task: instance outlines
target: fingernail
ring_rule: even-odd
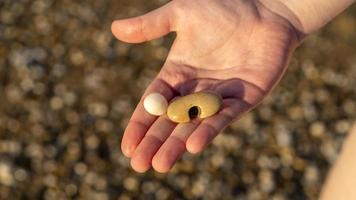
[[[127,146],[123,148],[122,151],[125,156],[129,158],[131,157],[134,150],[132,147],[129,147]]]
[[[186,147],[187,151],[192,154],[196,154],[200,153],[201,149],[198,147],[196,146],[198,145],[194,145],[192,144],[187,142]]]

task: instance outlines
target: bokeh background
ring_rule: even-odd
[[[319,32],[308,37],[292,58],[289,69],[281,82],[267,99],[256,109],[228,128],[199,156],[185,155],[169,174],[159,174],[152,171],[144,174],[137,174],[130,169],[129,162],[122,154],[119,147],[123,131],[132,111],[145,88],[159,70],[174,38],[174,33],[164,38],[138,45],[125,44],[114,39],[110,32],[110,25],[113,19],[139,15],[162,5],[167,0],[114,0],[100,1],[92,0],[82,1],[60,0],[0,0],[0,199],[96,199],[100,200],[155,199],[271,199],[275,200],[294,199],[316,199],[330,167],[337,157],[344,138],[356,117],[356,5],[350,8]]]

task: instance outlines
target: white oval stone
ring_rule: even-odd
[[[147,112],[153,115],[158,116],[165,114],[167,110],[168,104],[168,103],[164,96],[158,93],[150,93],[144,100],[144,107]]]

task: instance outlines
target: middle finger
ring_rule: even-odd
[[[145,136],[140,143],[134,153],[131,160],[131,165],[135,171],[140,172],[144,172],[148,170],[151,166],[151,162],[153,157],[163,143],[171,133],[177,124],[171,121],[170,121],[166,115],[165,115],[158,118],[152,125]]]

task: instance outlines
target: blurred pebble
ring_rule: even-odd
[[[69,184],[65,186],[65,191],[69,197],[70,197],[76,194],[78,189],[77,190],[77,186],[73,184]]]
[[[163,200],[168,199],[171,192],[165,188],[160,188],[156,193],[156,199],[161,200]]]
[[[319,173],[318,169],[314,166],[307,166],[307,167],[304,174],[304,178],[306,182],[306,184],[310,185],[314,185],[318,182],[319,178]]]
[[[54,110],[59,110],[63,108],[63,100],[59,97],[53,97],[52,99],[51,97],[50,104],[51,108]]]
[[[96,123],[96,129],[99,131],[108,133],[112,131],[114,126],[110,121],[106,120],[98,120]]]
[[[320,148],[321,153],[322,153],[328,162],[333,163],[336,159],[337,158],[339,149],[337,147],[335,142],[330,139],[326,139],[328,140],[324,141]]]
[[[136,178],[131,177],[127,177],[127,179],[126,177],[123,183],[125,188],[130,191],[137,191],[139,186],[139,183]]]
[[[93,103],[89,104],[88,111],[89,109],[89,113],[95,116],[101,117],[105,117],[108,113],[108,109],[106,105],[102,103],[98,103],[100,102],[97,103]]]
[[[28,177],[28,173],[23,169],[17,169],[14,173],[14,177],[16,180],[21,182],[26,180]]]
[[[276,128],[276,136],[277,144],[281,147],[287,147],[291,145],[292,138],[291,137],[290,132],[286,127],[281,125],[277,125]]]
[[[11,167],[8,163],[4,162],[0,162],[0,183],[6,185],[6,186],[10,186],[14,184],[14,179],[12,175],[11,168]]]
[[[22,147],[19,142],[16,141],[6,140],[1,141],[0,139],[0,154],[3,153],[15,155],[17,155],[21,152],[22,148]]]
[[[216,153],[212,155],[211,160],[210,158],[213,167],[216,168],[220,168],[223,164],[224,166],[225,161],[225,157],[223,153],[219,152],[216,152]]]
[[[273,175],[270,170],[263,170],[259,173],[260,189],[261,187],[262,191],[269,193],[270,192],[274,189],[275,185]]]
[[[92,136],[87,137],[85,143],[86,141],[86,145],[89,150],[93,150],[97,148],[99,144],[99,140],[98,139],[95,135],[90,135]]]
[[[87,166],[83,163],[80,162],[78,163],[74,166],[74,169],[75,173],[79,175],[80,176],[82,176],[86,174],[87,172]]]
[[[203,195],[207,188],[206,187],[208,183],[208,179],[205,177],[201,176],[193,182],[191,192],[192,190],[192,194],[196,197],[201,197]]]
[[[351,123],[347,120],[338,120],[335,125],[335,131],[340,134],[346,134],[351,128]]]
[[[313,123],[312,123],[309,129],[310,134],[314,137],[317,138],[322,138],[325,133],[325,127],[324,123],[320,122],[315,122]]]

